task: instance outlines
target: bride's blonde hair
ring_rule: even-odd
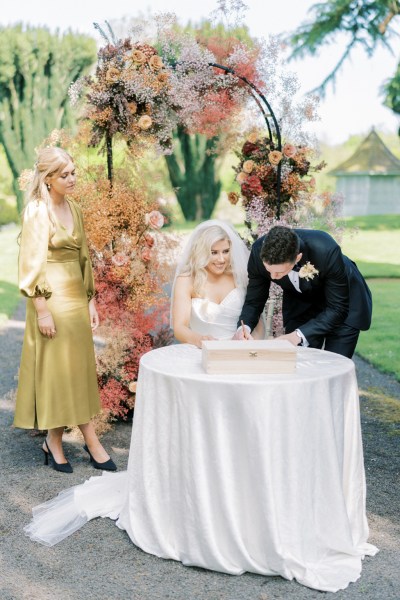
[[[26,193],[26,202],[35,201],[44,202],[47,208],[50,222],[50,239],[54,233],[56,228],[55,220],[52,213],[49,190],[46,183],[46,179],[61,172],[65,168],[69,162],[73,162],[72,158],[64,149],[57,147],[47,147],[39,150],[32,178]]]
[[[185,265],[183,265],[180,275],[191,276],[193,281],[193,291],[196,296],[203,296],[207,277],[206,267],[212,258],[211,252],[212,246],[219,241],[227,241],[231,248],[231,242],[227,234],[222,228],[217,225],[212,225],[200,233],[196,240],[194,241],[191,252]],[[232,273],[232,265],[230,261],[225,272]]]

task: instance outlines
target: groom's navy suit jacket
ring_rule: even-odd
[[[312,279],[299,278],[301,293],[296,290],[288,276],[273,281],[283,289],[283,318],[286,334],[299,327],[311,346],[318,347],[320,338],[334,331],[336,327],[344,323],[358,330],[366,330],[370,327],[372,310],[371,292],[355,263],[342,254],[340,247],[330,235],[322,231],[301,229],[295,229],[300,241],[301,260],[298,264],[299,268],[309,262],[319,271]],[[257,324],[269,295],[271,278],[260,257],[261,248],[264,240],[264,235],[253,244],[248,264],[249,283],[238,325],[242,319],[252,330]]]

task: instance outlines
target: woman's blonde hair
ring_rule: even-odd
[[[187,262],[183,267],[180,274],[192,277],[193,283],[193,291],[196,296],[204,296],[204,289],[207,278],[206,268],[212,257],[211,252],[212,246],[219,241],[227,241],[231,248],[231,242],[228,235],[222,228],[217,225],[213,225],[202,231],[194,242]],[[232,273],[232,266],[230,262],[224,273]]]
[[[46,179],[60,172],[66,167],[69,162],[73,162],[72,157],[63,149],[59,147],[47,147],[39,150],[34,170],[33,176],[26,193],[26,202],[35,201],[41,201],[45,203],[48,211],[50,223],[50,239],[54,233],[56,226],[54,216],[51,209],[50,194],[46,183]]]

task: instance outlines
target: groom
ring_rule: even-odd
[[[287,339],[293,344],[325,349],[351,358],[355,350],[360,330],[368,330],[371,322],[372,304],[371,292],[354,262],[343,255],[339,246],[329,234],[319,230],[292,229],[282,226],[276,226],[253,244],[248,264],[249,283],[245,300],[238,324],[239,329],[234,338],[241,339],[243,335],[240,323],[244,321],[248,334],[256,326],[269,295],[270,284],[272,280],[283,289],[283,321],[286,333],[277,339]]]

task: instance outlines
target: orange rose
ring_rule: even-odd
[[[140,129],[145,130],[149,129],[152,125],[152,120],[148,115],[145,115],[141,116],[138,122],[138,125]]]
[[[169,73],[167,72],[162,72],[157,75],[157,80],[161,83],[165,83],[168,81],[169,77]]]
[[[228,200],[232,205],[236,205],[238,202],[240,198],[238,194],[235,192],[230,192],[228,195]]]
[[[132,113],[130,114],[135,114],[137,111],[137,103],[134,101],[130,102],[128,104],[129,111]]]
[[[161,69],[164,65],[162,60],[160,56],[156,55],[154,55],[150,58],[149,63],[150,67],[154,70],[156,71]]]
[[[109,83],[114,83],[120,79],[120,72],[116,67],[111,67],[107,70],[106,75],[106,81]]]
[[[242,171],[237,175],[236,180],[240,185],[244,183],[249,175]]]
[[[297,151],[295,146],[291,144],[287,143],[283,146],[282,152],[283,151],[284,156],[288,157],[286,158],[291,158],[295,156],[296,152]]]
[[[246,173],[250,174],[253,170],[255,165],[254,161],[250,160],[248,160],[243,163],[242,170]]]
[[[274,151],[269,152],[268,157],[270,164],[277,166],[281,161],[283,156],[281,152],[276,150]]]
[[[164,216],[158,211],[156,209],[145,215],[145,223],[150,226],[154,229],[160,229],[163,227],[164,223]]]
[[[147,59],[145,54],[142,51],[138,50],[134,50],[131,55],[132,61],[139,64],[143,64],[145,63]]]
[[[258,134],[255,132],[253,132],[248,136],[247,141],[253,144],[255,144],[257,142],[258,138]]]

